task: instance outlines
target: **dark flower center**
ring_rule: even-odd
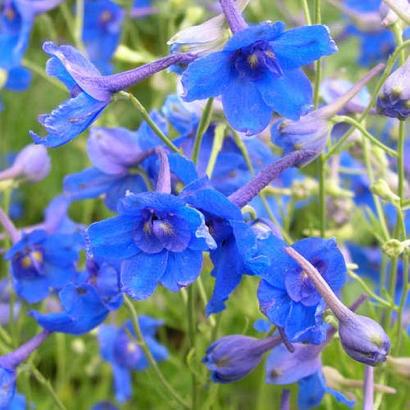
[[[28,249],[16,255],[14,262],[15,272],[18,276],[25,277],[25,278],[43,276],[44,255],[41,248],[36,248],[34,249]]]
[[[268,71],[277,76],[281,76],[283,72],[268,41],[257,41],[251,45],[237,50],[233,55],[233,64],[240,76],[247,77],[256,80],[258,79]]]

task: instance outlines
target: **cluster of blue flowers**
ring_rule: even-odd
[[[48,175],[51,168],[47,148],[60,147],[89,130],[85,151],[92,166],[65,176],[61,193],[48,204],[42,223],[17,229],[8,209],[0,210],[0,222],[6,230],[4,260],[8,262],[12,291],[5,282],[0,294],[0,321],[3,325],[18,314],[22,303],[42,331],[16,349],[0,357],[0,409],[28,409],[25,397],[16,392],[17,368],[55,332],[80,336],[96,329],[102,359],[112,367],[116,402],[125,403],[133,398],[132,373],[151,367],[160,375],[159,363],[170,356],[161,327],[168,325],[160,318],[135,313],[136,302],[180,292],[194,316],[204,314],[203,320],[211,324],[233,305],[242,280],[255,283],[247,303],[256,305],[266,320],[255,323],[261,337],[236,334],[211,339],[202,361],[215,383],[234,383],[251,373],[268,353],[265,383],[277,385],[298,384],[298,408],[308,409],[318,405],[327,392],[349,408],[356,403],[351,396],[340,392],[320,356],[337,331],[344,352],[367,369],[385,361],[390,352],[390,337],[376,320],[355,313],[363,299],[348,309],[341,300],[349,276],[358,278],[373,301],[400,313],[394,318],[400,333],[407,307],[409,230],[408,189],[409,163],[404,160],[410,145],[392,138],[392,122],[378,140],[354,114],[378,114],[403,121],[410,115],[409,60],[403,62],[379,87],[372,100],[364,86],[385,69],[384,63],[374,67],[356,84],[328,77],[319,90],[320,63],[339,51],[327,25],[315,24],[286,29],[283,21],[248,24],[240,13],[248,1],[221,0],[217,16],[197,26],[186,28],[170,40],[170,55],[138,67],[114,73],[113,56],[117,53],[129,19],[138,19],[157,13],[160,6],[139,0],[127,9],[110,0],[89,0],[84,5],[80,35],[75,46],[44,42],[43,49],[50,57],[46,64],[46,75],[63,83],[70,97],[51,112],[38,117],[46,136],[30,131],[34,144],[27,145],[0,173],[0,187],[7,195],[22,182],[38,182]],[[35,18],[60,4],[62,0],[6,0],[0,4],[0,87],[18,91],[28,88],[31,77],[24,60]],[[334,4],[345,13],[347,23],[342,36],[357,36],[362,46],[358,64],[369,66],[384,60],[396,49],[397,24],[392,31],[376,19],[381,1],[349,1]],[[168,68],[177,83],[178,93],[168,95],[159,109],[148,112],[127,89]],[[136,130],[102,122],[103,114],[115,100],[127,98],[145,118]],[[376,215],[382,220],[375,237],[383,244],[384,258],[380,249],[344,232],[352,218],[362,218],[369,225]],[[105,210],[81,224],[70,218],[69,209],[82,201],[101,201]],[[321,220],[306,221],[290,235],[294,215],[310,215],[317,210],[317,192],[321,194]],[[311,176],[315,169],[299,170],[319,157],[322,176],[319,186]],[[195,409],[195,397],[191,407],[159,376],[161,383],[179,405]],[[361,275],[378,283],[374,293],[354,270],[359,265]],[[386,296],[387,277],[379,275],[388,265],[391,270],[390,297]],[[112,403],[102,401],[93,409],[116,409]],[[117,318],[126,307],[132,317],[120,322]],[[196,306],[195,289],[199,289],[204,306]],[[373,400],[366,382],[364,402]],[[330,165],[328,182],[323,179],[327,159]],[[363,134],[350,138],[352,124]],[[191,334],[191,350],[188,356],[198,354]],[[314,86],[312,82],[312,63],[317,67]],[[283,409],[289,398],[283,389]],[[351,240],[342,245],[343,234]],[[326,104],[318,105],[320,94]],[[400,182],[393,181],[396,171]]]

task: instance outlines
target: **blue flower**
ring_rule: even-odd
[[[33,311],[30,313],[38,323],[41,326],[46,330],[71,334],[80,335],[88,332],[103,322],[110,312],[107,305],[103,303],[95,287],[89,284],[85,283],[80,285],[72,284],[66,285],[59,293],[59,298],[62,310],[58,312],[44,313],[37,311]]]
[[[58,289],[62,287],[70,281],[76,273],[75,264],[78,258],[78,253],[73,247],[74,238],[70,235],[50,234],[43,230],[35,230],[27,234],[23,234],[21,238],[6,254],[6,258],[11,261],[11,266],[14,286],[18,295],[30,303],[38,302],[48,296],[50,288]]]
[[[118,216],[91,225],[88,230],[90,250],[97,259],[121,261],[121,281],[124,292],[137,299],[145,299],[153,293],[159,283],[172,291],[176,291],[191,284],[199,274],[202,262],[202,251],[212,248],[215,244],[204,223],[203,215],[195,209],[186,205],[182,199],[170,194],[151,192],[136,194],[131,193],[119,201]]]
[[[264,248],[264,253],[270,256],[271,262],[268,269],[261,274],[262,279],[258,291],[258,297],[261,311],[276,325],[283,328],[289,340],[293,342],[305,342],[317,344],[324,342],[325,332],[325,325],[322,318],[325,304],[312,282],[302,270],[284,251],[285,244],[280,240],[271,236],[271,245]],[[316,238],[306,238],[295,243],[292,247],[313,264],[334,291],[337,292],[344,286],[346,269],[344,259],[336,244],[335,239],[328,240]]]
[[[62,104],[49,114],[39,115],[39,121],[47,131],[48,135],[42,138],[32,131],[30,133],[34,141],[49,147],[55,147],[67,143],[87,128],[100,114],[105,107],[109,104],[112,94],[103,82],[101,74],[87,59],[74,48],[70,46],[57,46],[51,42],[45,42],[42,49],[53,57],[48,60],[46,70],[48,75],[56,77],[65,85],[70,93],[71,98]]]
[[[215,283],[213,293],[206,308],[207,314],[217,313],[225,309],[225,302],[231,293],[239,284],[243,274],[253,274],[266,267],[267,259],[258,254],[257,237],[252,228],[245,223],[239,208],[233,204],[222,194],[211,187],[206,180],[200,180],[187,186],[181,195],[189,204],[199,210],[205,217],[205,222],[217,244],[216,249],[210,252],[211,259],[214,265],[211,275],[215,277]]]
[[[11,402],[15,394],[16,388],[16,377],[17,377],[15,369],[8,369],[0,366],[0,409],[8,409]]]
[[[118,5],[110,0],[93,0],[85,2],[84,15],[84,21],[82,37],[88,55],[90,59],[100,70],[104,74],[111,73],[112,69],[111,62],[112,57],[119,43],[122,29],[122,25],[124,18],[124,10]]]
[[[116,399],[121,403],[130,399],[132,395],[132,382],[131,377],[132,371],[141,371],[147,368],[149,364],[147,359],[142,349],[138,344],[135,338],[135,333],[131,322],[127,321],[124,325],[119,328],[112,325],[102,325],[98,330],[98,336],[101,352],[103,359],[110,363],[113,370]],[[156,340],[155,335],[157,328],[163,324],[162,320],[157,320],[147,316],[139,316],[139,324],[145,341],[155,360],[159,362],[168,359],[168,350]],[[134,336],[131,339],[130,335]]]
[[[274,112],[292,119],[297,119],[310,108],[312,91],[310,83],[300,67],[316,60],[323,56],[333,54],[337,49],[325,25],[310,26],[284,31],[285,27],[281,21],[276,23],[265,23],[247,28],[235,34],[226,44],[223,50],[200,58],[191,63],[182,75],[182,81],[185,91],[184,98],[187,102],[221,95],[224,111],[228,121],[235,129],[250,134],[258,133],[267,127]]]

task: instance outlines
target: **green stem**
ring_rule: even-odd
[[[49,380],[45,378],[43,374],[35,367],[31,363],[30,368],[31,372],[37,381],[48,391],[50,395],[53,399],[58,409],[62,410],[66,410],[66,408],[57,395],[51,384]]]
[[[301,0],[302,2],[302,7],[303,9],[306,22],[307,25],[312,25],[312,21],[308,4],[307,0]]]
[[[174,398],[174,400],[184,408],[189,409],[190,407],[187,403],[173,388],[168,382],[165,377],[162,373],[159,367],[148,346],[145,341],[142,331],[140,327],[139,320],[136,310],[133,304],[129,298],[124,294],[124,299],[125,305],[129,312],[132,320],[134,330],[138,341],[146,357],[157,377],[159,381],[162,385],[168,394]]]
[[[224,141],[225,135],[225,131],[226,127],[225,124],[218,124],[215,131],[212,148],[211,152],[206,169],[206,173],[210,179],[211,179],[216,162],[219,154],[222,149]]]
[[[396,288],[398,264],[398,259],[397,257],[393,257],[392,259],[391,257],[390,275],[389,290],[389,294],[393,301],[395,300]],[[392,310],[391,307],[388,311],[387,316],[387,322],[388,326],[386,327],[390,327],[391,319],[391,314]]]
[[[375,204],[377,216],[381,227],[383,232],[384,240],[389,240],[390,236],[382,205],[380,199],[377,195],[372,194],[372,197]],[[363,137],[363,141],[364,159],[369,180],[371,186],[374,182],[374,176],[372,167],[370,157],[369,141]]]
[[[209,98],[202,114],[200,122],[198,126],[194,142],[193,150],[192,155],[192,160],[196,165],[199,157],[200,149],[201,145],[204,134],[208,128],[212,117],[213,107],[213,98]]]
[[[337,123],[345,122],[352,125],[356,128],[367,138],[375,145],[382,149],[384,151],[391,156],[397,157],[396,151],[392,149],[385,145],[365,129],[362,124],[351,117],[340,115],[342,116],[334,116],[331,120]],[[326,159],[330,158],[335,152],[335,148],[338,143],[330,149],[326,155]]]
[[[397,154],[398,180],[398,195],[400,198],[400,205],[402,208],[405,197],[405,182],[406,178],[405,171],[405,139],[406,135],[405,122],[400,120],[399,125],[399,135],[397,149]],[[402,232],[404,240],[406,236],[406,232]]]
[[[181,150],[163,133],[155,123],[150,116],[148,112],[138,99],[133,95],[125,91],[120,91],[118,94],[122,96],[129,100],[140,113],[143,118],[154,132],[161,140],[164,144],[174,152],[181,153]]]
[[[188,328],[188,333],[190,341],[190,351],[196,352],[195,350],[196,328],[195,301],[193,284],[187,288],[188,298],[187,308]],[[192,395],[192,401],[191,406],[192,410],[197,409],[198,400],[197,378],[195,373],[191,371]]]

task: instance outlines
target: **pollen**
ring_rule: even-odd
[[[21,264],[23,268],[28,268],[32,266],[34,261],[35,262],[42,263],[43,261],[43,257],[42,253],[38,251],[34,251],[29,255],[24,256],[21,261]]]
[[[149,220],[145,222],[143,226],[143,231],[148,234],[151,234],[152,232],[152,228],[151,221]]]
[[[162,230],[164,234],[169,235],[171,235],[173,232],[173,228],[171,224],[167,222],[163,221],[161,221],[159,225],[160,229]]]
[[[250,56],[249,54],[248,60],[249,66],[250,64],[251,68],[254,68],[258,63],[258,58],[256,54],[251,54]]]

